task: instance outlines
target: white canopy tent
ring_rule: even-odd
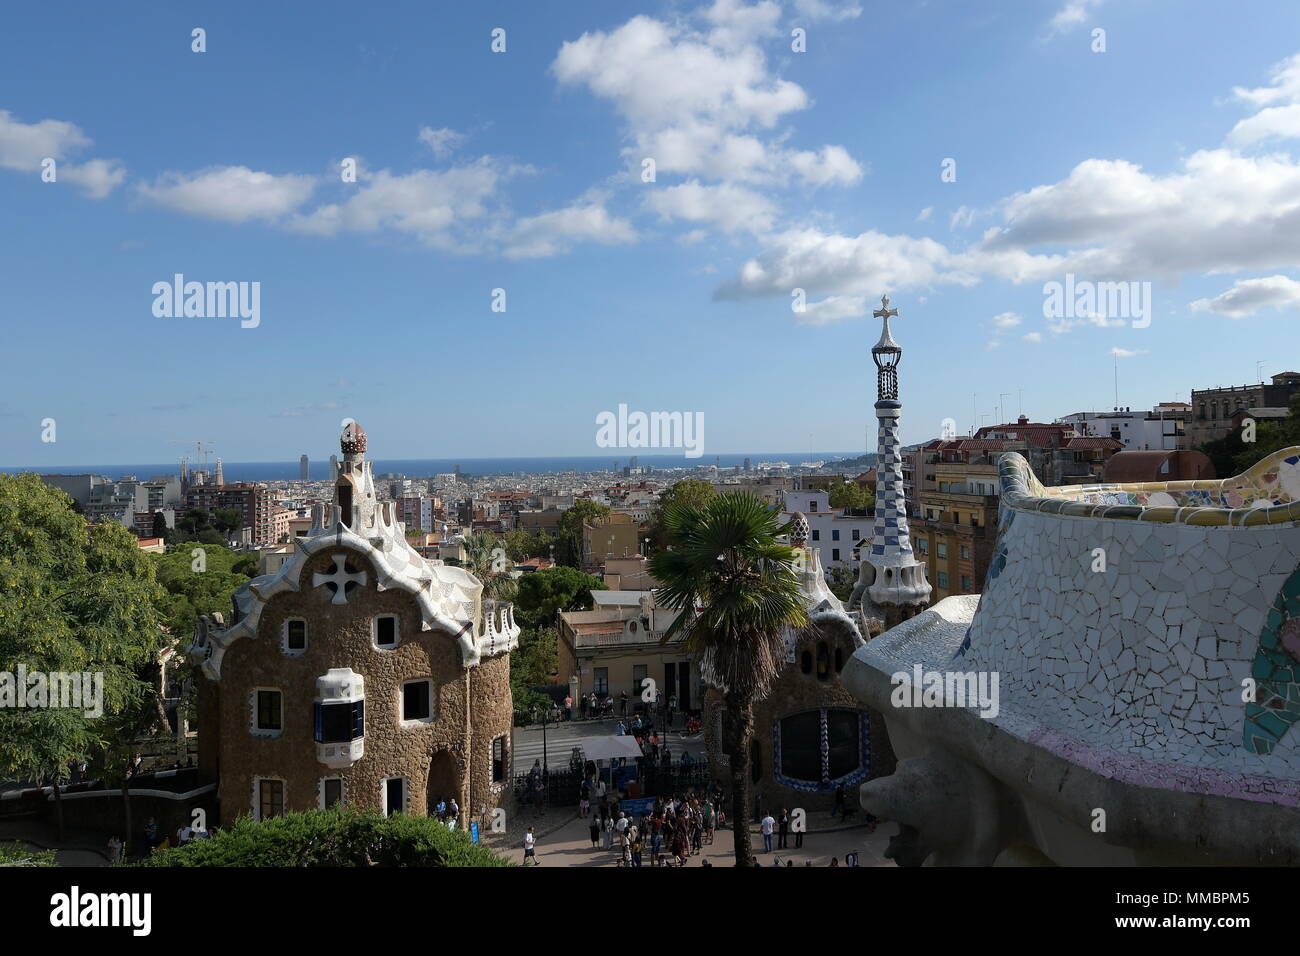
[[[580,744],[585,758],[589,760],[606,760],[620,757],[634,759],[642,756],[642,752],[634,737],[627,735],[612,735],[582,739]]]

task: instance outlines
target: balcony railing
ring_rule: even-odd
[[[639,646],[660,644],[662,635],[658,633],[640,630],[634,635],[621,631],[617,633],[575,634],[574,645],[576,649],[627,646]],[[670,647],[678,646],[683,642],[679,639],[675,639],[664,645]]]

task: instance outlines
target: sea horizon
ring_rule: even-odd
[[[631,455],[620,458],[609,456],[527,456],[408,459],[371,459],[375,475],[398,474],[413,478],[425,478],[452,472],[459,465],[462,475],[479,477],[536,474],[584,473],[605,471],[617,473],[630,464]],[[861,452],[816,452],[774,452],[721,454],[689,460],[682,455],[636,455],[638,466],[655,470],[678,469],[692,470],[716,464],[723,469],[742,465],[747,457],[752,463],[784,461],[796,468],[800,462],[847,460],[863,457]],[[0,473],[13,474],[28,472],[63,475],[87,474],[111,478],[133,475],[138,479],[179,474],[178,462],[162,463],[92,464],[0,467]],[[300,460],[277,462],[236,462],[222,460],[223,476],[227,482],[252,481],[299,480]],[[329,480],[329,459],[309,459],[309,481]],[[207,466],[209,470],[215,467],[214,461]]]

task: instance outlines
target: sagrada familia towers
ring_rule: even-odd
[[[918,614],[928,606],[931,592],[924,563],[917,560],[910,542],[899,433],[901,405],[899,400],[897,368],[903,351],[891,334],[890,319],[898,316],[898,310],[889,308],[889,297],[882,295],[882,307],[872,315],[883,320],[882,335],[871,351],[877,370],[877,398],[875,412],[878,419],[878,450],[875,515],[869,554],[862,559],[857,584],[849,599],[850,609],[860,613],[871,633],[879,633]]]

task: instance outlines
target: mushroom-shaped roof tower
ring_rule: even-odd
[[[365,454],[367,447],[367,436],[363,428],[356,421],[350,421],[343,430],[340,437],[340,445],[343,455]]]

